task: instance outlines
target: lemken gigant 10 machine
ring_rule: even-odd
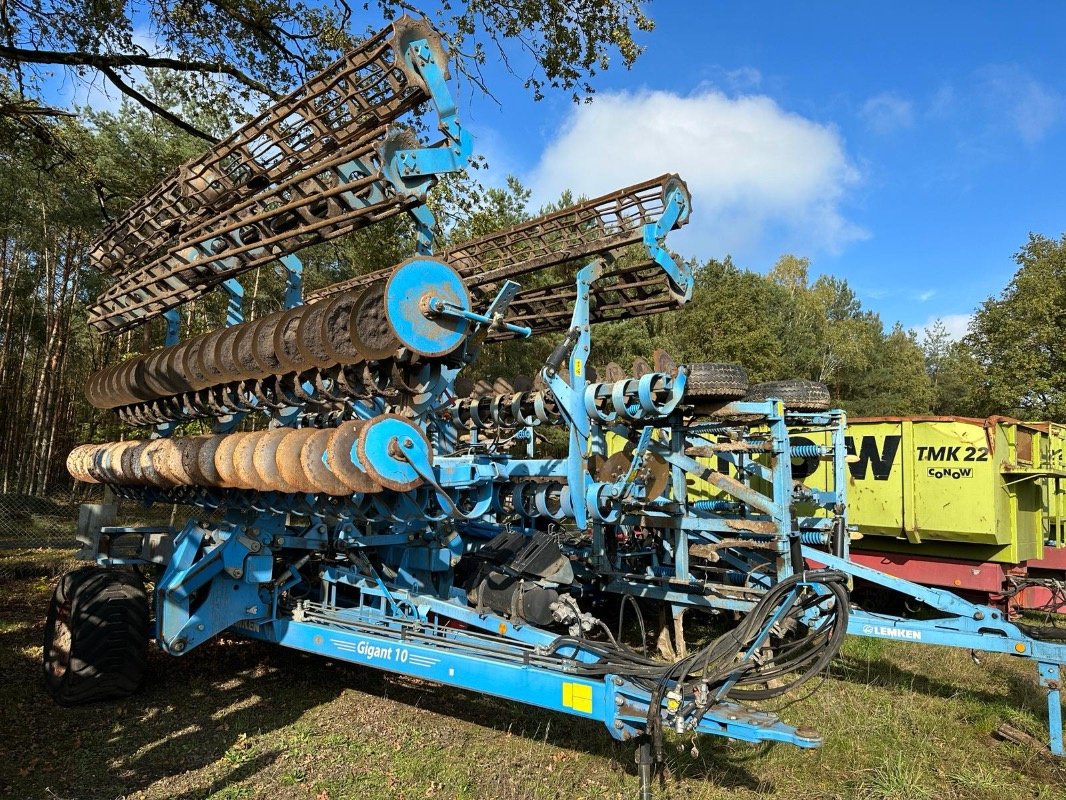
[[[821,385],[790,381],[749,387],[742,367],[724,364],[675,365],[664,353],[632,375],[611,366],[601,381],[591,373],[591,325],[683,306],[692,291],[692,273],[666,250],[667,235],[689,221],[690,196],[680,177],[665,175],[447,249],[434,251],[434,220],[424,200],[439,175],[463,168],[473,147],[447,88],[447,57],[437,33],[424,21],[403,17],[166,180],[105,230],[93,259],[115,279],[91,310],[90,323],[101,333],[120,333],[162,315],[167,324],[166,345],[95,373],[85,387],[89,401],[141,430],[139,438],[77,447],[67,461],[75,479],[108,485],[118,497],[198,508],[180,529],[97,527],[88,553],[96,563],[62,577],[48,614],[44,659],[48,689],[62,703],[128,695],[142,680],[149,639],[177,657],[225,632],[599,720],[615,738],[634,741],[644,794],[666,730],[817,747],[820,735],[744,703],[786,693],[825,668],[848,632],[1010,652],[1037,660],[1049,695],[1053,747],[1061,751],[1057,664],[1066,661],[1058,645],[1035,640],[993,610],[850,563],[844,415],[832,409]],[[418,255],[394,267],[328,287],[303,300],[298,251],[400,214],[410,214],[418,232]],[[554,348],[536,378],[473,385],[462,373],[486,347],[535,335],[552,336]],[[599,615],[620,602],[633,610],[659,605],[676,624],[669,660],[626,647]],[[936,624],[868,614],[850,605],[848,590],[856,576],[910,594],[941,612]],[[237,275],[267,263],[285,270],[286,293],[281,311],[245,321]],[[180,342],[178,308],[219,288],[228,298],[227,326]],[[680,620],[688,609],[711,615],[724,633],[688,651]],[[429,145],[396,121],[418,107],[435,110],[442,139]],[[792,458],[814,458],[829,465],[829,481],[815,490],[792,480]],[[691,499],[686,488],[697,479],[714,487],[714,497]],[[211,425],[209,435],[172,435],[194,419]],[[827,443],[791,447],[797,431]],[[153,571],[150,597],[140,576]]]

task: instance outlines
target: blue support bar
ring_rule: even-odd
[[[172,346],[177,344],[180,339],[180,312],[176,309],[169,309],[162,314],[166,324],[166,328],[164,336],[164,346]]]
[[[232,278],[223,282],[221,285],[227,296],[226,325],[231,326],[236,325],[244,321],[243,302],[245,292],[243,287],[238,280]]]
[[[302,279],[303,265],[300,259],[295,255],[290,254],[279,259],[285,277],[286,283],[283,304],[285,309],[290,309],[302,304]]]

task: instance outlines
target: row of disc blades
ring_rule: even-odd
[[[464,342],[470,330],[470,297],[465,285],[452,267],[440,260],[419,255],[395,267],[388,278],[363,288],[206,333],[121,363],[91,375],[85,388],[88,401],[98,408],[116,408],[147,403],[224,386],[264,380],[278,376],[299,376],[309,371],[380,362],[402,355],[413,360],[445,358]]]
[[[67,469],[76,480],[120,486],[148,486],[165,489],[183,486],[289,493],[307,493],[344,496],[356,493],[375,493],[386,489],[405,492],[420,485],[423,480],[372,443],[385,427],[393,437],[396,431],[419,440],[421,453],[431,452],[422,432],[408,421],[393,415],[382,415],[367,421],[351,421],[331,429],[283,428],[252,432],[80,445],[67,458]]]
[[[401,344],[388,322],[383,300],[384,284],[375,284],[360,292],[346,293],[330,299],[289,309],[191,338],[181,343],[130,359],[96,373],[89,377],[85,390],[88,401],[97,408],[114,408],[235,382],[338,365],[378,360],[395,355]]]

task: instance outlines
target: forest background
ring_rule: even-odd
[[[298,3],[284,4],[290,17],[278,22],[269,3],[245,2],[216,7],[261,12],[216,31],[207,20],[182,21],[161,5],[162,20],[185,37],[170,44],[183,58],[160,65],[120,35],[49,42],[57,30],[27,16],[20,32],[41,26],[32,48],[15,46],[17,23],[5,18],[8,46],[0,45],[0,372],[0,494],[46,494],[71,488],[63,458],[75,444],[127,436],[113,416],[88,406],[82,390],[89,375],[117,360],[162,344],[162,320],[118,336],[99,336],[86,323],[86,308],[106,284],[89,259],[92,244],[107,222],[180,164],[202,151],[246,117],[255,91],[265,103],[350,43],[344,14],[317,17]],[[1032,233],[1014,256],[1018,270],[1002,291],[975,309],[967,336],[954,341],[941,323],[918,334],[865,309],[844,278],[816,274],[803,254],[784,254],[765,273],[735,264],[728,255],[697,263],[694,298],[679,311],[599,326],[594,335],[594,366],[614,360],[625,366],[661,347],[680,362],[719,361],[743,363],[752,382],[788,378],[823,380],[849,415],[1008,415],[1030,420],[1066,421],[1066,235],[1057,240]],[[538,2],[513,4],[469,3],[437,19],[458,52],[470,45],[459,66],[475,85],[484,50],[473,34],[478,25],[505,39],[516,31],[536,34],[520,43],[537,57],[540,71],[528,86],[536,95],[555,86],[585,100],[592,91],[587,82],[609,48],[627,63],[640,54],[630,35],[651,25],[628,0],[591,3],[601,13],[581,22],[538,19]],[[512,177],[503,188],[482,188],[476,169],[440,183],[430,200],[441,226],[440,247],[507,226],[579,199],[564,193],[546,209],[529,209],[530,192]],[[414,235],[406,220],[396,218],[346,238],[302,251],[306,292],[356,274],[395,265],[414,253]],[[53,110],[34,95],[27,71],[48,60],[84,71],[100,71],[128,97],[117,111]],[[532,375],[543,362],[552,342],[536,340],[491,347],[475,366],[476,377]],[[246,318],[256,318],[281,307],[281,279],[271,267],[244,276]],[[223,324],[223,298],[210,297],[182,308],[182,333],[189,336]],[[84,32],[133,30],[132,19],[76,17],[78,2],[54,2]],[[508,19],[483,16],[493,9],[515,9]],[[577,42],[586,60],[563,59]]]

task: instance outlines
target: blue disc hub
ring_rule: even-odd
[[[415,488],[424,481],[411,462],[417,463],[425,471],[432,469],[432,453],[429,443],[421,429],[408,420],[391,413],[373,418],[364,426],[358,437],[356,453],[360,465],[364,466],[368,475],[387,489],[404,492]]]
[[[462,280],[453,268],[442,261],[427,257],[416,257],[399,266],[390,277],[385,292],[385,307],[388,321],[397,338],[411,351],[426,357],[439,357],[449,354],[463,342],[471,324],[469,320],[449,313],[440,313],[443,308],[459,312],[469,312],[471,308],[470,296]]]

